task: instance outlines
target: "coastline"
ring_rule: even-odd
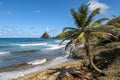
[[[60,64],[64,64],[63,63],[71,61],[72,60],[68,60],[65,56],[61,57],[58,57],[50,61],[46,62],[42,64],[37,65],[33,66],[35,65],[29,65],[23,64],[15,66],[9,67],[6,69],[6,68],[2,70],[4,71],[1,70],[0,76],[0,80],[11,80],[13,78],[17,78],[25,75],[30,74],[35,72],[44,70],[54,66],[56,66]]]
[[[70,60],[56,65],[51,66],[45,69],[34,72],[27,74],[23,76],[19,76],[21,77],[10,79],[13,80],[38,80],[36,79],[40,80],[44,80],[42,79],[47,80],[47,75],[45,75],[51,71],[48,69],[59,68],[63,68],[61,67],[70,68],[71,67],[78,68],[83,65],[81,64],[82,60]],[[46,76],[46,77],[45,78],[45,76]]]

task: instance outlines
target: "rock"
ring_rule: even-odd
[[[49,34],[46,32],[40,37],[42,38],[46,38],[44,39],[51,38]]]

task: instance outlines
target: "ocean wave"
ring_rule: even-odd
[[[15,44],[22,47],[31,46],[38,46],[43,45],[47,45],[47,43],[34,43],[30,44]]]
[[[7,52],[0,52],[0,56],[9,55],[10,52],[6,51]]]
[[[59,49],[65,47],[65,45],[60,45],[48,44],[50,45],[46,45],[50,47],[51,48],[45,48],[48,50],[54,50]]]
[[[29,64],[36,65],[45,63],[47,60],[45,59],[40,59],[42,60],[37,60],[26,63]]]
[[[62,40],[55,40],[56,43],[60,43]]]

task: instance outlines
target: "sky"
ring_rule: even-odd
[[[77,11],[81,4],[86,4],[91,3],[89,7],[89,11],[91,11],[99,7],[101,8],[101,13],[98,17],[97,15],[96,18],[104,17],[108,17],[112,18],[113,14],[117,16],[119,16],[120,14],[119,6],[120,2],[120,0],[0,0],[0,38],[11,38],[15,37],[16,38],[24,38],[26,37],[33,38],[31,37],[38,38],[46,31],[52,36],[55,36],[61,32],[64,27],[76,27],[76,24],[75,26],[74,21],[70,11],[70,9],[74,8]]]

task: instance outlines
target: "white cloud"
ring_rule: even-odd
[[[97,8],[100,8],[101,9],[101,13],[106,13],[109,8],[109,6],[104,3],[102,3],[97,0],[91,0],[87,3],[90,3],[89,10],[91,10],[91,11]]]
[[[15,26],[3,25],[5,26],[0,27],[0,37],[34,37],[36,35],[33,36],[31,31],[25,29],[19,28],[18,28]]]
[[[36,13],[40,13],[42,11],[38,10],[33,11]]]

